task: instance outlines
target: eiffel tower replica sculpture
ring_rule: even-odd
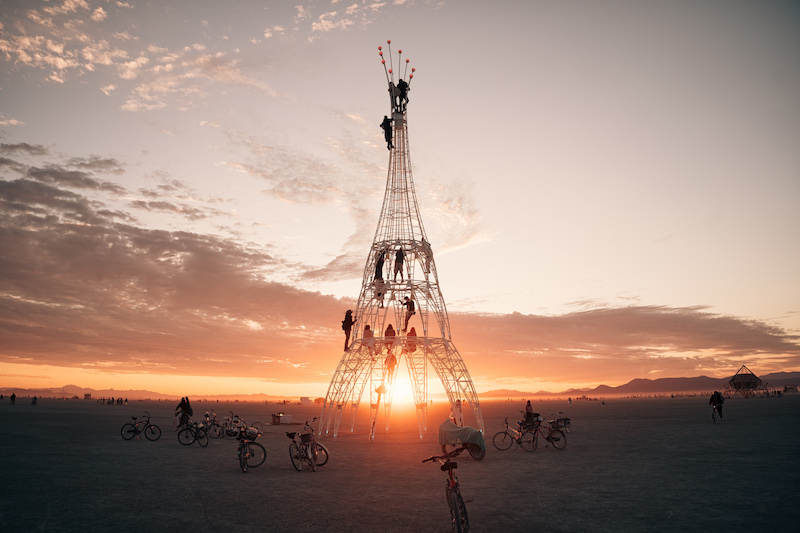
[[[389,87],[391,118],[385,117],[383,125],[389,151],[388,173],[384,199],[373,243],[368,253],[354,319],[352,343],[347,345],[329,386],[320,420],[320,434],[337,436],[345,410],[350,409],[350,433],[354,430],[356,415],[365,389],[369,391],[371,424],[369,438],[373,441],[382,400],[387,432],[397,372],[403,359],[407,368],[415,402],[420,440],[427,430],[428,380],[428,363],[440,378],[458,423],[463,426],[463,409],[469,406],[479,430],[484,433],[484,424],[477,394],[466,366],[452,341],[449,321],[444,299],[441,293],[433,255],[421,218],[412,179],[406,110],[409,86],[415,71],[413,67],[407,81],[399,77],[396,84],[392,64],[391,41],[387,41],[389,68],[380,46],[379,53]],[[398,65],[402,66],[402,50],[398,50]],[[406,59],[404,76],[408,74],[408,59]]]

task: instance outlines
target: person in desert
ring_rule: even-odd
[[[709,405],[711,405],[717,409],[720,418],[722,418],[722,405],[724,402],[724,398],[719,391],[715,391],[711,396],[709,400]]]

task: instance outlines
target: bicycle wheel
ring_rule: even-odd
[[[451,515],[451,526],[453,532],[464,533],[468,532],[468,519],[464,502],[459,490],[457,489],[449,492],[449,498],[448,502],[450,507]]]
[[[265,462],[266,456],[266,450],[261,444],[253,442],[249,442],[249,453],[247,458],[247,462],[248,466],[253,468],[257,467],[261,465]]]
[[[301,452],[298,446],[295,442],[291,442],[289,449],[289,453],[292,463],[294,467],[297,471],[301,471],[302,467],[302,459],[300,454]]]
[[[323,466],[327,463],[329,456],[327,448],[321,443],[317,443],[317,466]]]
[[[208,435],[204,428],[199,428],[196,430],[195,437],[196,441],[200,444],[201,447],[207,447],[209,442]]]
[[[157,441],[161,436],[161,430],[157,425],[150,424],[145,428],[144,433],[146,438],[151,441]]]
[[[537,443],[536,434],[531,431],[526,431],[520,439],[520,444],[525,451],[532,452],[537,448]]]
[[[240,467],[245,474],[247,471],[248,463],[247,465],[248,445],[244,442],[240,442],[238,449],[238,455]]]
[[[564,433],[560,430],[555,429],[551,431],[548,438],[549,442],[558,450],[563,450],[566,445],[566,437]]]
[[[190,445],[194,442],[195,438],[195,434],[191,428],[185,427],[178,432],[177,436],[180,443],[184,445]]]
[[[213,424],[208,427],[206,431],[209,437],[215,439],[222,438],[223,434],[222,429],[218,424]]]
[[[261,422],[255,422],[250,426],[256,428],[259,432],[259,433],[263,434],[265,428],[263,423]]]
[[[510,448],[513,444],[514,440],[510,434],[506,431],[502,431],[497,433],[493,438],[493,443],[496,448],[500,450],[506,450]]]
[[[310,467],[312,472],[316,472],[317,462],[316,458],[317,458],[316,446],[315,443],[309,443],[306,447],[305,452],[309,462]]]
[[[482,448],[478,445],[473,444],[469,443],[471,444],[466,444],[466,447],[469,454],[474,460],[478,461],[482,460],[485,456],[486,450]]]
[[[127,423],[122,426],[121,431],[121,435],[123,439],[127,440],[131,440],[136,434],[136,427],[131,423]]]
[[[233,440],[238,438],[240,434],[240,430],[241,431],[239,427],[230,426],[226,428],[225,427],[224,434],[225,437]]]

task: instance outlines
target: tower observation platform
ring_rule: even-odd
[[[384,117],[383,127],[389,153],[388,170],[383,204],[372,244],[367,253],[362,284],[353,318],[352,336],[330,382],[323,407],[320,423],[320,434],[338,436],[343,419],[349,419],[349,433],[354,431],[356,416],[364,393],[368,391],[370,404],[370,440],[374,439],[380,411],[384,413],[383,422],[388,432],[397,375],[403,361],[408,372],[421,440],[427,430],[428,370],[432,368],[441,382],[458,424],[464,425],[464,415],[471,413],[474,423],[468,423],[484,433],[484,423],[477,394],[466,366],[453,342],[445,301],[441,292],[432,249],[424,228],[413,183],[408,134],[408,97],[416,68],[409,69],[409,59],[402,60],[402,49],[397,52],[398,69],[405,69],[401,77],[394,71],[391,41],[387,41],[387,55],[380,46],[379,53],[386,77],[390,101],[390,114]]]

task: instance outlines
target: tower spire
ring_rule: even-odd
[[[374,439],[379,412],[383,406],[385,427],[387,432],[397,373],[401,362],[405,361],[414,398],[420,439],[427,430],[428,366],[432,367],[440,379],[456,418],[461,418],[462,405],[470,408],[478,429],[485,430],[477,394],[466,366],[452,341],[446,306],[439,285],[432,249],[423,225],[413,183],[408,136],[407,108],[410,83],[416,71],[413,67],[407,81],[393,73],[390,41],[386,41],[390,60],[388,69],[382,47],[378,47],[388,86],[391,102],[391,137],[387,135],[389,159],[385,193],[373,242],[368,253],[355,315],[353,341],[346,349],[333,376],[326,396],[321,419],[321,432],[337,437],[345,410],[350,410],[350,432],[354,430],[356,415],[365,389],[370,392],[370,439]],[[404,77],[408,72],[409,59],[406,59]],[[398,58],[402,58],[402,50],[398,50]]]

